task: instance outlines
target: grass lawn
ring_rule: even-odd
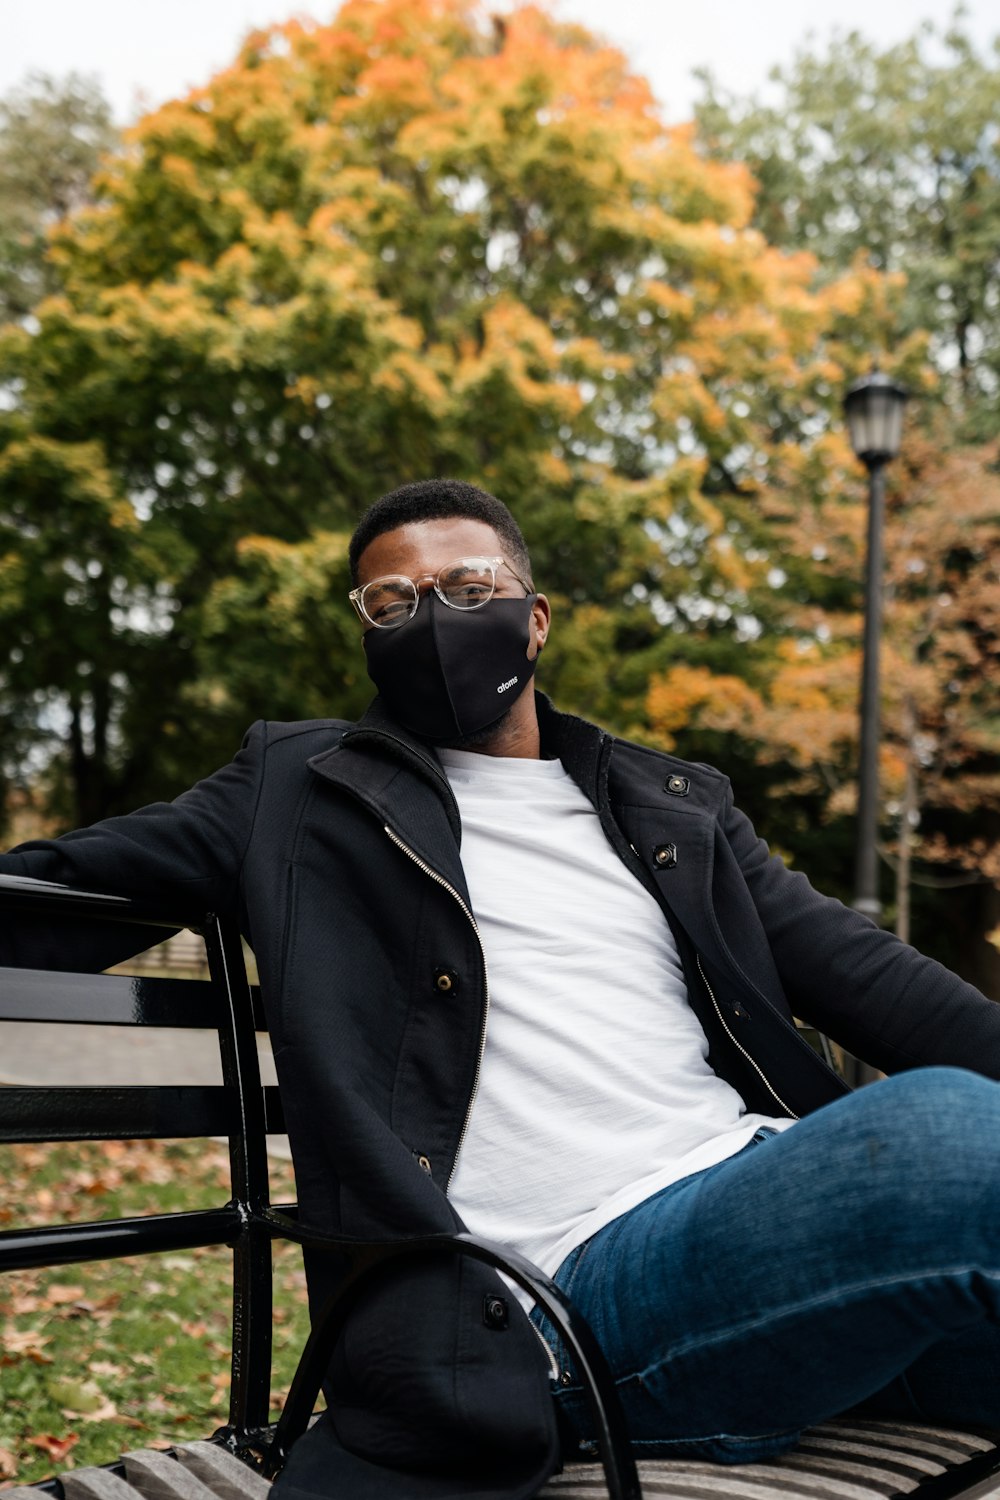
[[[0,1276],[0,1486],[37,1481],[65,1468],[111,1462],[122,1451],[205,1437],[225,1421],[228,1407],[232,1252],[224,1246]],[[202,1141],[83,1143],[0,1147],[0,1229],[222,1205],[230,1196],[228,1152],[222,1144]],[[309,1328],[300,1252],[291,1245],[274,1245],[275,1344],[271,1390],[274,1415],[279,1410]],[[272,1198],[280,1203],[296,1198],[290,1163],[271,1160]]]

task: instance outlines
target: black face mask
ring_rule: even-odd
[[[415,735],[441,745],[475,734],[501,717],[528,684],[537,663],[527,657],[531,611],[537,595],[514,599],[492,599],[478,609],[463,611],[447,607],[432,590],[423,596],[412,619],[396,630],[370,629],[363,637],[369,674],[393,715]]]

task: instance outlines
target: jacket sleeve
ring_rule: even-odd
[[[792,1012],[879,1069],[891,1073],[922,1065],[956,1065],[1000,1079],[1000,1006],[947,969],[839,902],[816,891],[802,873],[790,871],[756,834],[749,820],[734,807],[730,790],[724,815],[725,835],[737,859],[764,927]]]
[[[252,829],[263,769],[266,726],[260,721],[249,730],[234,761],[168,803],[157,803],[51,840],[29,841],[0,856],[0,873],[27,876],[98,892],[129,896],[170,910],[234,910],[237,905],[240,872]],[[117,928],[117,940],[87,942],[97,925],[77,921],[48,930],[52,925],[20,916],[0,922],[0,963],[50,967],[102,968],[151,941],[146,928],[128,947],[128,929]]]

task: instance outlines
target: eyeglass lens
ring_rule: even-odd
[[[459,559],[444,566],[437,575],[436,584],[438,591],[450,607],[464,610],[476,608],[492,597],[495,585],[495,568],[491,561],[484,559]],[[390,628],[403,623],[415,614],[420,592],[412,580],[400,574],[374,580],[362,589],[361,600],[364,611],[370,621],[379,628]]]

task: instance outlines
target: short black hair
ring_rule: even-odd
[[[531,562],[522,533],[508,507],[493,495],[469,483],[453,479],[441,478],[408,483],[380,497],[363,514],[351,538],[348,552],[352,584],[358,585],[358,562],[363,552],[376,537],[406,524],[464,516],[491,526],[505,545],[509,561],[524,579],[531,581]]]

